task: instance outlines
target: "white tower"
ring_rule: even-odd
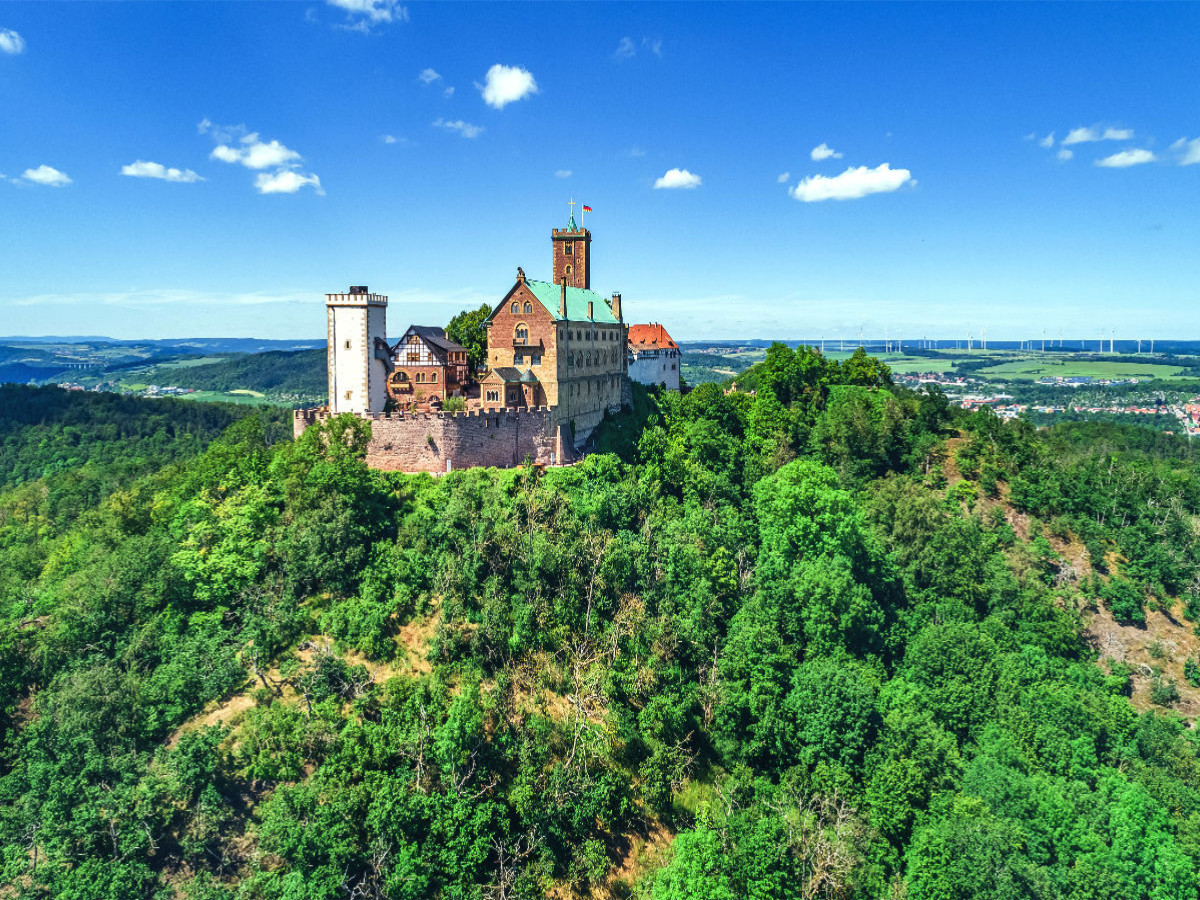
[[[386,340],[386,320],[387,296],[369,293],[367,286],[351,286],[348,293],[326,294],[328,327],[327,344],[329,407],[331,414],[347,413],[366,414],[383,412],[386,398],[386,380],[390,363]]]

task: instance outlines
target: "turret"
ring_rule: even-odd
[[[335,414],[347,412],[362,415],[383,412],[386,399],[386,381],[391,362],[386,340],[386,320],[387,296],[370,293],[367,286],[351,286],[348,292],[326,294],[327,318],[327,357],[330,413]]]
[[[553,283],[564,284],[577,288],[590,289],[590,246],[591,236],[588,230],[577,226],[573,213],[574,200],[572,203],[572,213],[565,229],[553,229],[552,235],[553,258],[552,263]]]

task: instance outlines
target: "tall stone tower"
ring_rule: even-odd
[[[348,293],[326,293],[328,331],[327,346],[329,409],[332,414],[346,413],[367,414],[383,412],[386,399],[386,381],[391,362],[386,339],[386,312],[388,297],[368,292],[367,286],[351,286]]]
[[[576,225],[572,207],[572,213],[566,229],[553,229],[552,235],[553,257],[553,283],[590,290],[590,246],[591,236],[589,231]]]

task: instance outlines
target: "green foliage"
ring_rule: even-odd
[[[492,310],[488,304],[483,304],[475,310],[464,310],[455,315],[445,327],[447,337],[468,350],[468,361],[473,368],[478,369],[486,365],[487,337],[483,324]]]
[[[1113,577],[1101,588],[1101,596],[1117,621],[1123,624],[1145,626],[1144,591],[1129,579]]]
[[[1082,593],[1099,597],[1124,621],[1137,621],[1149,596],[1164,602],[1193,583],[1199,556],[1191,518],[1200,513],[1190,445],[1075,426],[1040,432],[984,414],[959,415],[936,392],[906,393],[864,353],[837,365],[811,349],[776,346],[748,373],[755,395],[707,385],[681,392],[640,392],[628,433],[573,467],[405,476],[366,468],[369,422],[340,416],[283,443],[265,413],[159,437],[152,406],[134,408],[127,442],[97,438],[77,461],[67,426],[92,399],[45,392],[44,432],[36,405],[20,413],[11,479],[0,491],[0,882],[27,897],[473,898],[626,893],[648,898],[1055,897],[1195,898],[1200,850],[1200,758],[1181,711],[1137,714],[1129,703],[1132,669],[1097,665],[1078,612]],[[634,885],[614,881],[619,853],[661,824],[677,834],[663,866]],[[1072,569],[1078,538],[1114,569],[1104,577]],[[965,482],[950,491],[939,474],[952,435]],[[147,451],[133,468],[118,471],[121,446]],[[1174,705],[1173,682],[1160,678],[1151,699]]]
[[[1183,673],[1186,681],[1193,687],[1200,687],[1200,664],[1195,657],[1188,656],[1183,665]]]

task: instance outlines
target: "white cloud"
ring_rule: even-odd
[[[306,185],[314,187],[318,194],[325,195],[317,174],[299,172],[299,163],[304,157],[276,140],[263,142],[257,132],[247,132],[245,125],[229,126],[216,125],[206,118],[197,124],[199,133],[211,135],[218,144],[210,154],[210,158],[256,170],[275,169],[275,173],[260,172],[253,184],[260,194],[279,193],[294,193]]]
[[[326,0],[327,4],[346,11],[348,24],[340,26],[348,30],[369,33],[374,26],[397,22],[406,22],[409,17],[407,8],[399,4],[398,0]]]
[[[1200,163],[1200,137],[1188,141],[1186,138],[1181,138],[1171,145],[1171,149],[1180,152],[1182,156],[1179,162],[1180,165],[1190,165]]]
[[[313,186],[318,194],[323,196],[324,192],[319,179],[315,174],[305,175],[294,170],[286,169],[277,171],[273,174],[261,173],[256,176],[254,185],[259,194],[295,193],[305,186]]]
[[[1094,127],[1080,127],[1071,130],[1062,142],[1062,146],[1067,146],[1079,143],[1104,141],[1109,140],[1130,140],[1134,135],[1133,129],[1118,129],[1109,127],[1101,131],[1098,125]]]
[[[61,187],[72,183],[72,179],[64,173],[52,167],[43,164],[36,169],[26,169],[21,177],[25,180],[37,184],[55,187]]]
[[[813,202],[831,199],[839,200],[856,199],[872,194],[896,191],[906,183],[915,183],[908,169],[891,169],[887,162],[872,169],[862,166],[849,168],[840,175],[832,177],[816,175],[803,179],[794,187],[789,189],[789,195],[802,202]]]
[[[1051,132],[1044,138],[1038,142],[1041,147],[1048,149],[1053,148],[1055,141],[1055,133]]]
[[[137,160],[135,163],[123,166],[120,173],[126,176],[157,179],[179,183],[192,183],[205,180],[195,172],[189,169],[183,170],[176,168],[169,168],[155,162]]]
[[[455,86],[446,86],[443,91],[444,96],[448,98],[452,96],[455,92]]]
[[[395,144],[398,140],[392,135],[389,134],[381,136],[381,141],[386,144]]]
[[[288,148],[277,141],[263,142],[258,139],[258,133],[252,133],[241,138],[242,147],[235,147],[220,143],[211,153],[211,158],[231,163],[239,163],[250,169],[262,169],[286,166],[302,159],[299,153]]]
[[[423,83],[427,85],[442,79],[442,76],[435,70],[431,68],[426,68],[419,74],[418,79]]]
[[[573,174],[572,170],[568,170],[560,169],[555,172],[555,177],[562,179],[570,178]]]
[[[471,139],[475,138],[485,130],[483,126],[477,126],[462,120],[449,121],[442,118],[439,118],[432,123],[433,127],[445,128],[446,130],[456,131],[464,138]]]
[[[701,176],[690,172],[686,169],[672,168],[654,182],[654,189],[693,189],[701,185],[702,181]]]
[[[785,172],[780,174],[777,178],[777,183],[785,183],[789,180],[790,176],[790,172]]]
[[[486,73],[486,82],[480,89],[485,103],[498,110],[511,103],[538,93],[538,87],[532,74],[526,69],[495,64]]]
[[[26,45],[24,39],[14,30],[0,28],[0,53],[12,55],[21,54],[24,50]]]
[[[1056,155],[1060,161],[1068,161],[1073,158],[1074,154],[1071,150],[1064,148],[1060,148]]]
[[[841,159],[843,154],[835,151],[824,142],[811,151],[811,159],[815,161],[821,161],[830,158]]]
[[[1124,168],[1147,163],[1154,162],[1157,158],[1151,151],[1143,149],[1128,149],[1096,161],[1095,165],[1103,167]]]
[[[615,59],[622,60],[631,58],[637,53],[637,47],[633,40],[629,37],[625,36],[621,40],[616,50],[613,55]]]

